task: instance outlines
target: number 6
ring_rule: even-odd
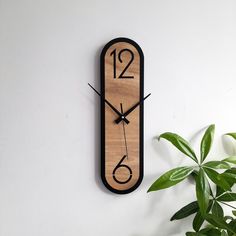
[[[120,161],[116,166],[114,169],[112,175],[113,173],[113,178],[117,183],[121,184],[125,184],[129,182],[131,180],[132,176],[132,171],[130,167],[125,164],[121,164],[126,157],[126,155],[124,155]],[[123,168],[121,167],[128,169],[128,170],[130,174],[128,179],[124,181],[121,181],[117,179],[115,175],[116,171],[120,168]]]

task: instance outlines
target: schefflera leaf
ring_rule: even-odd
[[[194,167],[180,167],[170,170],[161,176],[152,184],[148,190],[148,192],[161,190],[162,189],[168,188],[177,184],[182,181],[186,178],[194,171]]]
[[[192,223],[193,229],[197,232],[198,232],[204,222],[204,217],[203,219],[202,215],[200,211],[198,211],[194,218]]]
[[[199,231],[205,220],[202,215],[200,211],[200,209],[195,216],[192,223],[193,229],[197,232]],[[210,212],[212,208],[213,202],[214,201],[210,200],[209,203],[207,210],[207,214],[208,213]]]
[[[232,235],[236,234],[236,229],[230,225],[228,224],[227,223],[224,219],[218,217],[212,214],[207,214],[205,217],[207,221],[216,227],[218,227],[220,229],[225,229],[230,232],[232,233]]]
[[[220,174],[220,178],[222,179],[223,178],[229,185],[231,188],[236,182],[236,168],[232,168],[230,169],[229,169],[224,172]]]
[[[209,204],[210,190],[210,186],[205,173],[203,169],[200,169],[196,180],[196,194],[200,210],[201,214],[204,215],[207,211],[208,206]]]
[[[214,124],[213,124],[209,126],[205,132],[205,133],[201,141],[200,151],[201,155],[201,163],[205,160],[211,148],[214,136],[215,126]]]
[[[212,208],[212,214],[216,216],[216,217],[223,218],[224,217],[224,213],[223,209],[220,204],[216,201],[215,201]]]
[[[192,202],[182,208],[173,215],[170,220],[173,221],[173,220],[177,220],[185,218],[195,213],[199,210],[198,202],[197,201],[193,201],[195,202]]]
[[[228,157],[223,160],[224,162],[228,162],[234,164],[236,164],[236,156],[232,156]]]
[[[229,202],[236,201],[236,193],[230,192],[226,193],[225,193],[218,197],[217,200],[220,201],[225,202]]]
[[[207,235],[197,232],[186,232],[186,236],[205,236]]]
[[[222,236],[221,233],[221,231],[215,228],[209,228],[211,227],[203,229],[198,232],[188,232],[187,231],[186,236]]]
[[[231,167],[227,162],[223,161],[210,161],[204,164],[203,165],[203,166],[214,169],[230,169]]]
[[[218,186],[225,190],[226,191],[231,191],[231,189],[230,185],[224,177],[220,174],[214,170],[213,169],[205,168],[204,169],[207,175],[211,180],[214,183]]]
[[[162,138],[165,139],[170,142],[180,151],[189,157],[197,163],[198,163],[198,161],[196,155],[188,142],[183,138],[177,134],[169,132],[168,132],[161,134],[158,138],[159,141],[161,137]]]

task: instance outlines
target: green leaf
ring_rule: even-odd
[[[201,164],[204,161],[208,154],[211,148],[214,136],[215,126],[216,125],[210,125],[207,129],[201,141],[201,145],[200,149],[201,155]]]
[[[199,208],[198,203],[199,202],[195,201],[185,206],[178,211],[171,217],[171,221],[176,220],[182,219],[187,217],[197,212]]]
[[[202,215],[200,211],[198,211],[193,220],[193,221],[192,225],[194,230],[197,232],[199,231],[201,227],[205,220]],[[210,200],[209,205],[207,209],[207,213],[209,213],[212,208],[213,202],[214,201]]]
[[[233,209],[232,213],[235,217],[236,215],[236,211],[234,210]]]
[[[232,186],[236,183],[236,168],[232,168],[225,171],[225,172],[221,174],[221,175],[225,177],[228,183]]]
[[[234,220],[230,222],[229,225],[235,233],[236,229],[236,220]],[[235,234],[234,233],[234,235],[235,235]]]
[[[186,235],[189,236],[221,236],[221,232],[217,229],[213,228],[206,228],[198,232],[187,232]]]
[[[224,193],[224,194],[218,197],[217,199],[218,201],[227,202],[236,201],[236,193]]]
[[[236,182],[236,169],[234,168],[232,168],[227,170],[223,173],[219,175],[222,177],[219,177],[225,179],[225,181],[227,181],[231,188]]]
[[[201,233],[207,236],[221,236],[221,232],[217,229],[213,228],[204,228],[206,229],[202,229],[202,230],[198,232]]]
[[[193,225],[193,229],[197,232],[199,231],[202,225],[205,220],[202,216],[202,213],[201,215],[200,210],[195,216],[193,220],[192,227]]]
[[[199,171],[194,170],[191,174],[191,177],[193,177],[195,181],[196,184],[196,181]],[[210,189],[210,194],[213,198],[214,196],[214,195],[211,188]]]
[[[236,168],[232,168],[225,171],[226,172],[221,173],[219,178],[222,179],[227,182],[230,187],[231,188],[236,182]],[[216,196],[218,196],[224,193],[225,191],[225,190],[218,186],[217,185],[217,189]]]
[[[225,192],[225,190],[218,186],[216,186],[216,197],[219,196]]]
[[[227,162],[221,161],[211,161],[206,163],[202,166],[208,167],[206,168],[219,169],[230,169],[231,167]]]
[[[206,213],[209,202],[210,191],[210,187],[208,181],[204,172],[203,169],[200,169],[196,181],[196,193],[199,206],[200,210],[203,216]]]
[[[223,209],[218,202],[215,201],[212,208],[212,214],[216,216],[216,217],[223,218],[224,217],[224,213]]]
[[[205,217],[208,222],[217,227],[221,229],[225,229],[233,233],[236,233],[233,228],[229,225],[222,219],[211,214],[207,214]]]
[[[187,231],[186,236],[206,236],[208,235],[197,232],[188,232]]]
[[[229,173],[234,174],[236,175],[236,168],[232,168],[227,170],[226,169],[225,173]]]
[[[172,143],[175,147],[183,153],[188,156],[192,159],[197,163],[198,163],[198,161],[196,155],[188,142],[180,136],[174,133],[167,132],[162,134],[161,134],[158,139],[163,138],[167,140]]]
[[[226,158],[223,160],[221,160],[227,162],[231,163],[236,164],[236,156],[231,156],[227,158]]]
[[[231,189],[229,183],[217,172],[213,170],[208,168],[204,168],[205,171],[207,175],[211,180],[213,182],[218,186],[227,191],[230,191]]]
[[[236,133],[226,133],[228,134],[224,134],[230,136],[236,140]]]
[[[236,182],[236,174],[234,174],[229,172],[225,172],[219,175],[221,175],[221,176],[227,179],[229,179],[228,183],[229,181],[229,185],[230,184],[232,180],[232,184]]]
[[[194,169],[194,167],[184,167],[182,168],[178,170],[177,170],[171,174],[170,179],[172,181],[177,181],[182,180],[184,179],[192,173]]]
[[[155,191],[163,189],[168,188],[177,184],[182,181],[192,173],[194,169],[193,167],[177,167],[179,168],[175,168],[167,172],[158,178],[151,186],[148,190],[148,192],[153,191]]]

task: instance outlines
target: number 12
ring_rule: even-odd
[[[134,55],[132,51],[131,50],[126,48],[127,49],[122,49],[118,54],[118,59],[120,63],[123,63],[122,56],[121,56],[124,52],[128,52],[130,55],[130,59],[129,61],[121,73],[118,77],[120,79],[132,79],[135,77],[133,76],[124,75],[124,74],[128,68],[131,64],[134,59]],[[116,69],[116,63],[117,65],[116,60],[117,56],[116,53],[116,49],[114,49],[110,54],[110,56],[113,56],[113,75],[115,80],[117,78]]]

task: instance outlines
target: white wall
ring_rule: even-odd
[[[157,176],[170,168],[187,163],[186,159],[166,142],[156,143],[152,137],[166,131],[178,132],[192,141],[197,149],[202,128],[212,123],[216,124],[216,139],[211,156],[220,157],[225,155],[221,143],[221,134],[236,129],[236,0],[152,0],[148,1],[128,0],[58,0],[0,0],[0,236],[167,236],[183,236],[185,231],[191,229],[190,219],[179,222],[168,222],[171,215],[180,207],[194,199],[194,189],[192,184],[188,181],[169,190],[147,194],[147,189]],[[145,102],[145,176],[141,186],[133,193],[126,195],[115,195],[106,190],[101,182],[99,174],[99,99],[87,85],[88,81],[99,88],[99,53],[104,44],[118,36],[128,37],[136,41],[142,48],[145,55],[145,93],[151,92],[152,96]]]

